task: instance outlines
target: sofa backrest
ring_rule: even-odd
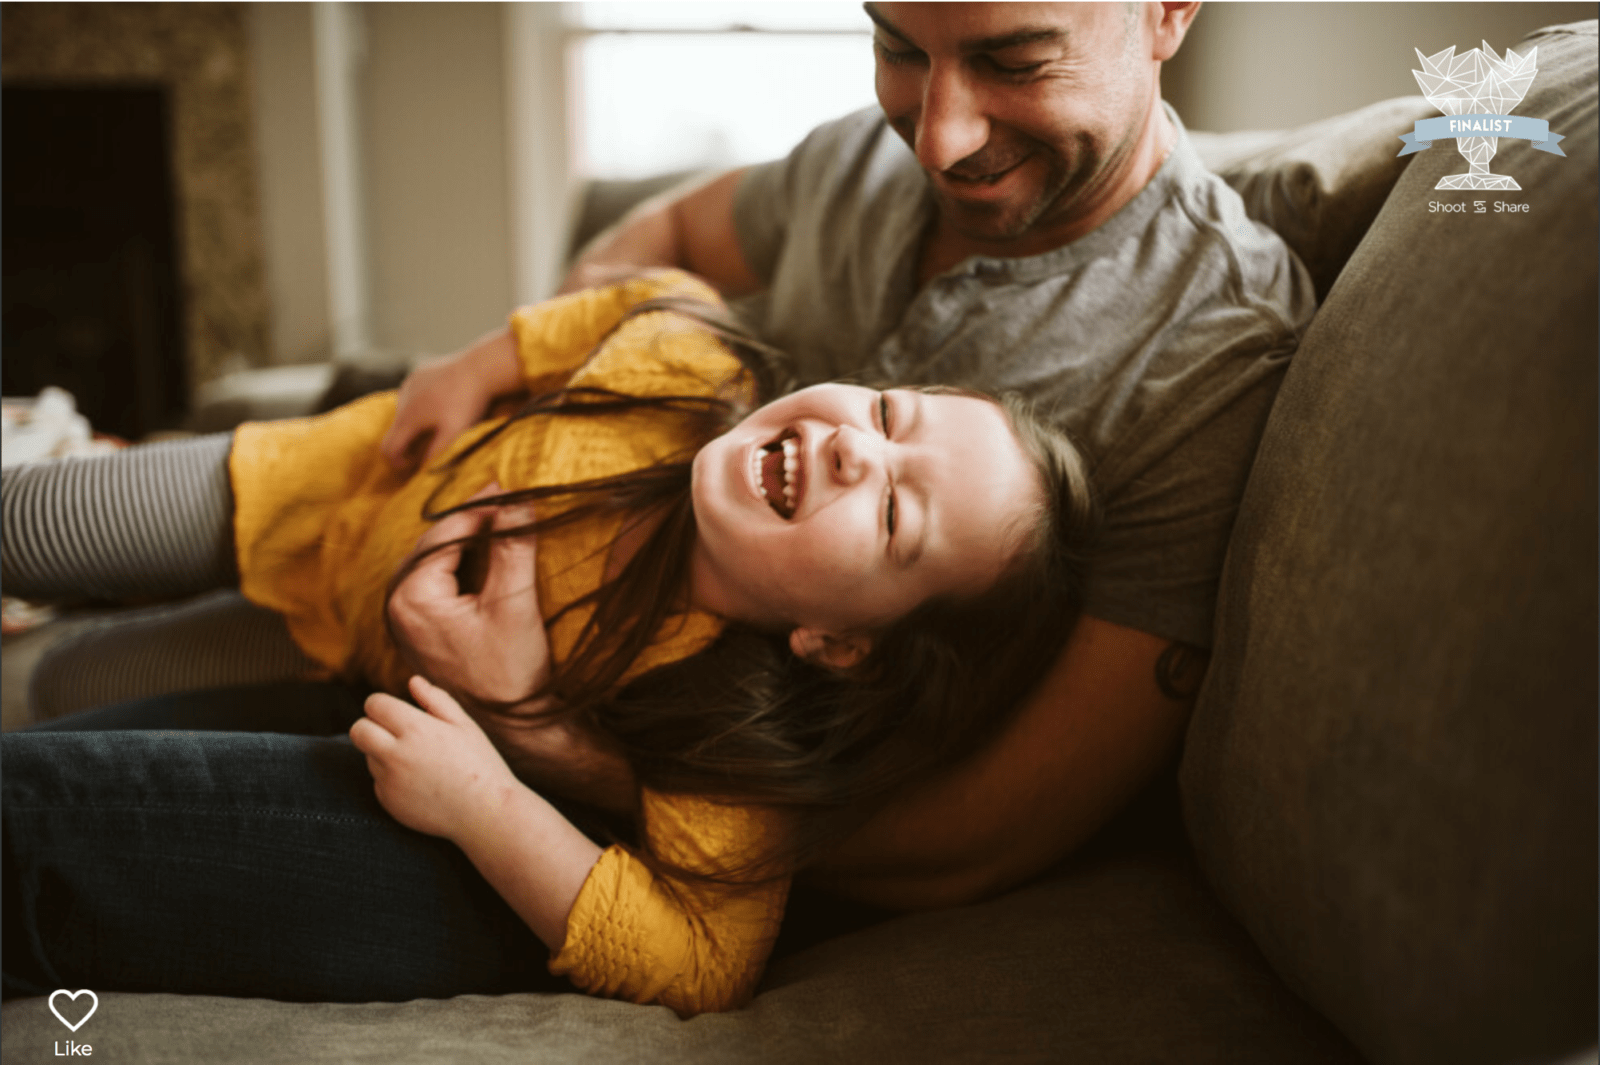
[[[1538,75],[1515,114],[1548,120],[1567,157],[1534,150],[1529,141],[1500,138],[1491,168],[1520,182],[1520,191],[1439,191],[1435,183],[1468,167],[1451,140],[1413,157],[1329,295],[1288,370],[1241,507],[1221,587],[1214,658],[1188,734],[1180,776],[1187,825],[1209,879],[1281,975],[1378,1063],[1535,1061],[1594,1042],[1597,1022],[1597,610],[1597,239],[1596,30],[1593,22],[1541,31],[1515,47],[1538,47]]]
[[[1398,155],[1396,136],[1410,129],[1414,120],[1432,116],[1436,111],[1420,96],[1385,100],[1360,109],[1287,131],[1190,134],[1201,160],[1239,193],[1250,216],[1276,230],[1308,267],[1319,299],[1324,299],[1412,157]]]

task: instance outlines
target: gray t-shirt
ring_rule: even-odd
[[[785,159],[752,168],[737,189],[733,214],[744,254],[767,289],[737,307],[761,336],[790,353],[803,383],[849,377],[1024,392],[1066,429],[1089,457],[1106,519],[1090,566],[1086,608],[1091,615],[1163,637],[1209,647],[1217,582],[1237,505],[1283,370],[1314,310],[1314,293],[1305,269],[1274,232],[1248,218],[1238,196],[1200,163],[1176,115],[1178,142],[1149,185],[1102,227],[1063,248],[1024,258],[971,257],[916,290],[917,254],[935,208],[930,188],[913,155],[874,107],[817,128]]]

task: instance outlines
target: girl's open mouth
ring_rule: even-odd
[[[804,482],[799,435],[794,430],[786,429],[778,437],[755,451],[753,457],[757,482],[766,501],[773,510],[786,520],[793,518],[802,495]]]

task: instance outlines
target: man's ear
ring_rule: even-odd
[[[854,667],[868,655],[872,648],[872,637],[861,634],[838,636],[808,627],[797,627],[791,631],[789,641],[792,652],[798,657],[814,665],[834,671],[843,671]]]
[[[1160,18],[1154,29],[1153,58],[1164,63],[1175,55],[1183,41],[1188,29],[1201,6],[1199,2],[1181,3],[1160,3]]]

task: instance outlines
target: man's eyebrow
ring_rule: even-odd
[[[862,7],[868,16],[880,29],[906,43],[913,43],[900,31],[884,16],[878,10],[876,4],[867,1]]]
[[[963,51],[969,53],[1002,51],[1010,48],[1041,43],[1060,43],[1066,39],[1066,32],[1058,28],[1045,27],[1037,29],[1024,29],[1005,34],[965,41],[960,45]]]
[[[968,54],[1002,51],[1006,49],[1041,43],[1060,43],[1066,39],[1067,33],[1059,28],[1044,27],[1033,29],[1026,28],[1008,33],[961,42],[961,50]],[[915,44],[905,33],[897,28],[878,10],[877,5],[869,1],[862,4],[864,11],[879,28],[897,39],[908,44]]]

